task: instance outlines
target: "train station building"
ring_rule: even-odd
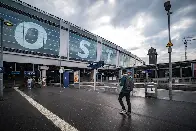
[[[124,68],[134,66],[138,66],[143,65],[144,62],[138,57],[130,52],[115,44],[103,38],[77,26],[71,23],[53,15],[43,11],[19,0],[1,0],[0,5],[0,17],[11,22],[14,25],[11,27],[3,26],[3,33],[1,34],[3,37],[3,58],[5,71],[4,76],[4,80],[10,81],[14,76],[14,79],[20,79],[24,78],[25,74],[24,72],[27,71],[31,73],[40,78],[46,77],[51,80],[58,82],[59,80],[59,71],[60,67],[65,69],[80,70],[81,80],[90,80],[92,75],[92,71],[87,67],[90,62],[104,61],[105,67],[99,70],[104,77],[104,79],[108,79],[108,77],[118,77],[119,72],[118,71],[119,68]]]

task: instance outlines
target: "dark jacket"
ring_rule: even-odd
[[[132,77],[130,76],[129,76],[125,74],[125,76],[124,74],[120,80],[120,86],[122,86],[122,88],[121,92],[128,93],[130,93],[130,91],[127,91],[126,88],[127,88],[125,83],[127,78],[128,77]]]

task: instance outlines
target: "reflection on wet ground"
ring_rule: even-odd
[[[46,108],[58,116],[62,119],[67,122],[81,131],[127,131],[129,130],[134,131],[139,131],[148,130],[152,131],[163,130],[172,130],[170,131],[181,130],[195,130],[196,128],[195,124],[196,118],[195,109],[196,111],[196,104],[181,102],[161,100],[154,99],[150,99],[139,97],[131,97],[132,108],[132,112],[131,116],[124,116],[119,114],[120,108],[118,101],[118,95],[114,93],[103,92],[90,90],[78,89],[64,89],[56,87],[49,87],[40,89],[24,90],[22,91]],[[28,117],[32,115],[31,119],[37,121],[37,116],[41,115],[37,112],[33,110],[37,110],[30,106],[27,101],[26,101],[16,93],[13,91],[10,93],[4,95],[10,99],[5,103],[0,103],[1,110],[0,111],[1,116],[0,121],[4,125],[0,127],[0,129],[4,127],[8,127],[19,121],[19,125],[22,129],[29,130],[28,127],[30,128],[32,123],[29,120],[28,126],[24,127],[20,122],[25,121],[27,115],[22,116],[20,112],[26,111]],[[6,115],[6,108],[8,103],[13,103],[8,105],[14,109],[13,114],[10,107],[9,115]],[[24,106],[17,106],[20,99],[23,99],[20,103]],[[19,119],[15,119],[11,118],[12,114],[16,118],[21,118]],[[40,130],[42,125],[38,125]],[[6,122],[3,122],[3,119],[6,119]],[[57,128],[52,130],[58,130]],[[16,128],[13,126],[14,130]]]
[[[173,100],[177,101],[181,101],[188,102],[196,103],[196,91],[187,91],[177,90],[173,90],[172,92],[173,96]],[[95,88],[97,89],[96,90],[100,92],[110,93],[114,94],[118,94],[120,90],[120,88],[116,86],[113,86],[117,88],[112,89],[107,89],[106,91],[104,86],[99,86]],[[160,99],[169,100],[169,90],[161,89],[157,89],[158,93],[157,97]],[[134,88],[132,94],[133,92],[133,96],[145,97],[145,88]],[[94,90],[93,87],[94,86],[85,86],[87,87],[82,87],[82,89],[90,90]]]

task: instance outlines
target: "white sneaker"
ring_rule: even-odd
[[[126,110],[123,110],[118,113],[122,114],[126,114]]]

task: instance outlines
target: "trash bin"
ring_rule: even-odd
[[[79,82],[75,82],[74,84],[74,88],[80,88],[79,85],[80,87]]]
[[[145,84],[145,97],[150,97],[157,98],[157,83],[151,82],[149,82]]]

